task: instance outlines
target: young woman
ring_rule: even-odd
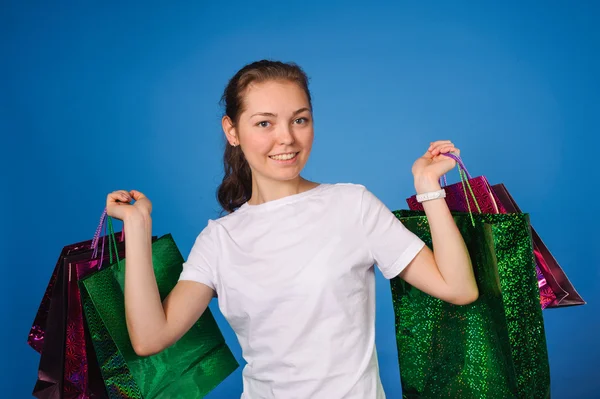
[[[135,351],[142,356],[159,352],[177,341],[200,317],[213,296],[217,296],[219,308],[237,335],[247,364],[243,372],[243,398],[325,398],[385,398],[379,375],[375,344],[375,263],[386,278],[400,277],[426,293],[455,304],[466,304],[476,300],[478,293],[465,244],[443,199],[427,199],[440,189],[439,178],[455,166],[455,161],[441,154],[460,151],[449,141],[435,141],[412,167],[416,192],[425,196],[423,204],[430,224],[435,252],[404,227],[383,203],[361,184],[320,184],[301,178],[301,172],[309,157],[313,141],[312,104],[305,73],[296,65],[270,61],[260,61],[244,67],[231,79],[223,95],[225,111],[221,124],[227,141],[224,157],[225,176],[218,190],[218,200],[228,215],[209,222],[196,239],[176,286],[162,304],[153,272],[151,252],[151,201],[139,191],[115,191],[107,197],[107,214],[125,222],[127,263],[125,298],[128,329]]]

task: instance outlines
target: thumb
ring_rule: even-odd
[[[434,158],[430,151],[427,151],[423,154],[422,158],[427,159],[432,159]]]
[[[137,201],[138,201],[147,197],[142,193],[136,190],[132,190],[131,189],[130,194],[136,202]]]

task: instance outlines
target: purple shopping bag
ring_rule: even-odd
[[[587,304],[577,291],[558,262],[544,243],[534,228],[532,226],[532,235],[534,251],[535,256],[542,273],[555,295],[556,299],[548,303],[547,308],[553,308],[580,305]],[[497,196],[508,211],[512,213],[519,213],[522,212],[514,199],[507,189],[504,184],[497,184],[492,186],[493,192]]]
[[[47,321],[51,306],[54,289],[59,279],[60,270],[63,266],[65,256],[70,255],[74,255],[87,252],[91,254],[96,249],[99,242],[101,233],[104,226],[106,214],[103,212],[101,216],[99,224],[94,235],[93,239],[72,244],[63,247],[41,301],[28,336],[28,345],[40,354],[44,346]],[[119,235],[120,241],[125,237]],[[65,290],[66,286],[61,288]]]
[[[78,283],[78,279],[110,264],[109,254],[104,253],[104,237],[99,236],[106,217],[104,212],[100,224],[93,239],[64,247],[62,251],[37,313],[28,338],[28,344],[41,353],[37,379],[32,396],[44,399],[106,398],[107,396],[102,377],[93,352],[93,346],[84,322]],[[117,252],[124,256],[123,232],[116,235],[118,242]],[[102,253],[98,256],[98,244],[102,240]]]
[[[90,253],[84,253],[71,256],[66,256],[64,260],[64,270],[69,274],[69,280],[67,294],[68,302],[67,311],[66,334],[64,356],[63,399],[104,398],[108,397],[103,383],[102,376],[93,351],[93,346],[84,320],[81,296],[78,281],[83,278],[111,264],[110,255],[106,254],[91,258]],[[125,257],[124,243],[119,243],[117,250],[120,257]]]
[[[66,246],[62,249],[40,304],[28,336],[27,344],[40,354],[43,350],[48,317],[53,299],[58,300],[57,298],[53,298],[53,294],[57,284],[60,280],[59,275],[63,265],[63,259],[68,254],[87,252],[91,250],[92,239]],[[61,282],[61,288],[57,289],[57,293],[64,288]],[[53,319],[57,319],[54,315]]]

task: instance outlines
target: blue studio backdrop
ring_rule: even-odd
[[[227,81],[245,63],[264,58],[298,62],[310,76],[315,112],[315,145],[304,177],[323,182],[350,182],[364,184],[392,209],[406,208],[405,198],[413,194],[411,164],[434,139],[451,139],[461,148],[464,159],[473,175],[485,174],[493,183],[505,183],[588,304],[544,312],[552,373],[552,391],[555,398],[592,398],[600,395],[597,367],[600,351],[596,336],[600,327],[597,184],[600,95],[600,9],[596,2],[429,2],[426,6],[411,2],[375,3],[324,2],[194,2],[165,5],[106,2],[24,2],[4,0],[0,6],[0,131],[2,135],[2,174],[1,303],[0,348],[2,397],[29,398],[36,378],[39,355],[26,345],[26,336],[62,246],[92,237],[108,191],[137,188],[153,200],[154,234],[172,233],[185,257],[208,219],[220,216],[214,192],[221,178],[223,140],[218,102]],[[401,398],[401,393],[389,282],[377,273],[377,342],[383,383],[389,398]],[[241,368],[210,394],[210,398],[235,398],[241,393]],[[241,353],[234,335],[213,301],[211,306],[231,348],[241,362]]]

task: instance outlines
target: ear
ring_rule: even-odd
[[[239,145],[239,139],[238,141],[237,131],[233,123],[229,117],[225,115],[222,119],[222,128],[225,134],[226,138],[230,145],[235,146]]]

